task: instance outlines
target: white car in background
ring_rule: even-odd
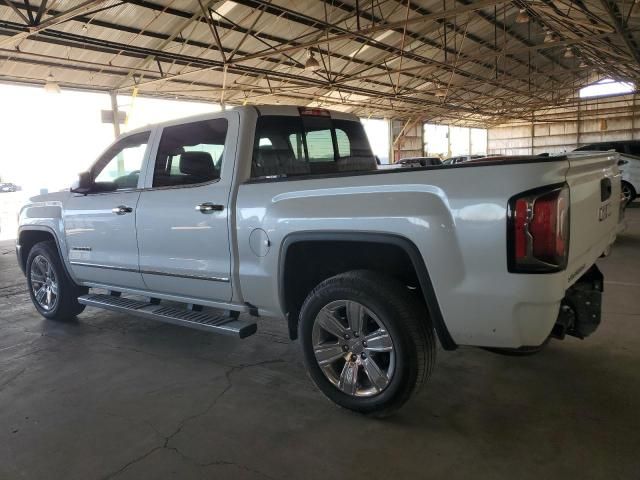
[[[640,192],[640,139],[633,141],[620,141],[595,143],[583,146],[575,150],[577,152],[584,152],[607,151],[614,150],[620,154],[619,169],[622,175],[622,192],[626,201],[627,205],[635,200]]]
[[[10,192],[15,192],[20,190],[20,187],[12,183],[0,183],[0,191],[1,193]]]

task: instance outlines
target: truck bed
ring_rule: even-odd
[[[540,344],[553,327],[564,292],[598,257],[614,239],[618,217],[619,179],[615,156],[601,154],[588,156],[521,157],[447,166],[389,169],[347,174],[331,174],[250,181],[239,186],[236,216],[241,290],[268,314],[281,315],[268,307],[279,304],[277,283],[272,282],[270,272],[278,271],[278,255],[258,257],[251,252],[249,235],[257,228],[267,232],[273,245],[280,246],[289,234],[302,231],[380,232],[401,235],[417,246],[426,264],[446,327],[457,345],[516,347]],[[506,223],[509,199],[518,193],[543,186],[566,183],[571,189],[571,206],[569,260],[567,268],[560,272],[541,275],[509,273],[507,266],[507,238]],[[606,177],[611,179],[612,190],[607,202],[601,202],[601,181]],[[599,221],[599,208],[608,204],[609,216]]]

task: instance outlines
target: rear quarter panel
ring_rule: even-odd
[[[278,273],[282,241],[293,232],[333,231],[390,233],[405,237],[416,245],[423,256],[447,327],[455,342],[464,345],[512,346],[541,343],[549,332],[555,320],[566,282],[565,273],[542,275],[511,274],[507,272],[506,245],[506,219],[508,199],[515,194],[536,187],[563,182],[569,164],[566,160],[512,165],[465,165],[414,171],[359,175],[319,179],[303,179],[241,184],[238,191],[236,217],[240,283],[243,297],[258,307],[262,314],[280,316],[284,314],[279,298]],[[256,255],[250,246],[250,236],[257,229],[264,230],[271,244],[263,256]]]

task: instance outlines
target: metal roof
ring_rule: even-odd
[[[606,76],[637,83],[640,76],[640,5],[638,1],[550,0],[521,1],[471,0],[126,0],[0,0],[0,81],[43,83],[51,74],[62,87],[112,91],[172,98],[194,99],[231,104],[289,104],[327,107],[364,116],[379,116],[468,125],[487,125],[525,119],[541,109],[575,104],[578,88]],[[311,53],[320,65],[316,71],[304,67]]]

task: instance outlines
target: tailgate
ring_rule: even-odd
[[[567,284],[572,284],[589,268],[610,244],[614,241],[620,214],[620,174],[618,170],[618,154],[610,152],[585,155],[568,155],[570,167],[566,176],[566,181],[570,188],[570,227],[569,256],[567,270]]]

